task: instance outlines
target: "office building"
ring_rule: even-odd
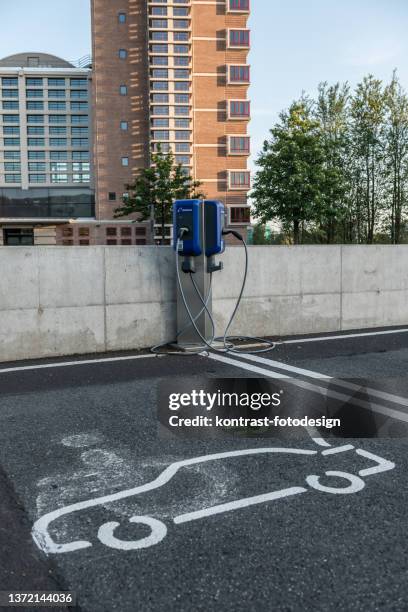
[[[0,59],[0,244],[9,245],[50,244],[86,244],[90,239],[91,231],[88,224],[95,219],[94,194],[92,176],[91,72],[89,68],[79,68],[57,57],[41,53],[25,53]]]

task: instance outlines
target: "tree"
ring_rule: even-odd
[[[310,101],[303,97],[298,101],[294,102],[288,111],[280,114],[280,122],[270,131],[271,139],[264,142],[263,150],[256,162],[260,169],[256,174],[252,196],[254,200],[254,213],[262,224],[270,220],[277,219],[284,223],[290,223],[293,230],[293,239],[295,244],[300,244],[302,224],[320,216],[321,196],[321,185],[324,173],[324,151],[318,122],[312,115]]]
[[[321,186],[323,203],[321,207],[322,215],[318,225],[325,231],[327,244],[335,241],[339,225],[347,218],[348,211],[347,206],[347,195],[349,187],[347,168],[348,151],[349,89],[347,84],[342,85],[338,84],[329,87],[326,82],[319,84],[318,95],[314,110],[315,117],[319,121],[324,152],[324,179]]]
[[[369,75],[358,85],[351,103],[351,115],[352,119],[351,134],[353,141],[353,152],[356,162],[356,171],[363,183],[364,193],[363,201],[364,205],[363,213],[365,220],[365,237],[368,244],[373,243],[376,224],[379,219],[379,213],[383,196],[384,180],[383,166],[384,160],[385,97],[382,82]]]
[[[114,211],[115,217],[124,217],[138,212],[142,221],[152,218],[161,224],[161,243],[164,244],[165,230],[165,225],[171,221],[171,213],[174,200],[179,199],[204,198],[203,194],[198,191],[200,183],[192,179],[190,175],[186,174],[180,164],[176,165],[173,153],[164,154],[159,146],[157,153],[152,153],[150,166],[140,171],[133,184],[127,186],[128,194],[123,200],[123,204]]]
[[[406,181],[408,168],[408,98],[402,88],[395,71],[390,85],[385,88],[385,101],[387,116],[386,139],[386,162],[390,180],[391,201],[390,224],[391,243],[397,244],[401,241],[402,221],[402,215],[407,203],[407,185]]]

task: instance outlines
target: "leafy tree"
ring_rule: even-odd
[[[274,218],[292,225],[294,244],[300,244],[302,224],[318,217],[322,201],[320,186],[324,177],[324,150],[318,121],[312,116],[310,100],[303,98],[293,103],[288,111],[280,114],[280,122],[271,131],[271,139],[264,142],[263,150],[256,162],[260,169],[256,174],[252,196],[255,202],[254,209],[255,215],[262,224]]]
[[[115,217],[124,217],[138,212],[141,220],[152,219],[159,222],[161,226],[162,245],[164,243],[165,225],[170,222],[173,202],[177,199],[204,198],[203,194],[198,191],[200,183],[192,180],[191,176],[187,175],[180,164],[176,165],[173,153],[164,154],[159,147],[157,153],[152,153],[150,166],[140,171],[133,184],[127,186],[128,194],[123,200],[122,205],[115,210]]]
[[[395,244],[400,243],[402,228],[402,216],[407,203],[408,145],[408,97],[402,88],[395,71],[392,80],[385,90],[385,101],[387,116],[386,139],[386,163],[390,181],[391,203],[390,218],[391,242]]]
[[[379,219],[383,194],[384,180],[383,166],[384,160],[384,129],[386,108],[385,103],[385,96],[382,82],[370,75],[357,85],[356,91],[351,103],[351,116],[352,120],[351,135],[353,142],[353,150],[357,164],[356,170],[364,190],[363,201],[363,214],[366,228],[365,232],[367,244],[373,243],[375,227]]]
[[[347,84],[342,85],[338,84],[329,87],[326,82],[319,85],[317,99],[314,112],[316,117],[320,124],[321,134],[324,151],[324,168],[323,181],[320,187],[322,195],[321,217],[318,221],[320,226],[326,235],[326,242],[331,244],[335,241],[339,226],[348,217],[347,198],[349,186],[347,167],[349,148],[348,128],[349,112],[349,88]]]

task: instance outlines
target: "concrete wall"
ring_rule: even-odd
[[[175,276],[173,251],[166,247],[94,247],[0,247],[0,361],[7,361],[50,356],[143,348],[175,337]],[[231,333],[275,336],[408,324],[408,246],[312,246],[290,247],[249,247],[250,263],[247,289]],[[233,247],[223,256],[225,271],[214,276],[214,314],[221,333],[233,309],[240,286],[244,261],[242,248]]]

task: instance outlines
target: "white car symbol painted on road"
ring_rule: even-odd
[[[93,542],[86,540],[78,540],[63,544],[55,542],[49,531],[51,524],[62,517],[85,510],[139,495],[164,486],[183,468],[204,463],[237,457],[267,454],[279,454],[316,456],[320,451],[292,448],[267,447],[241,450],[211,454],[173,462],[155,479],[143,485],[104,496],[68,505],[48,513],[37,520],[32,529],[33,538],[38,547],[47,554],[67,553],[91,547]],[[305,478],[309,489],[304,486],[294,486],[251,497],[244,498],[173,517],[173,521],[176,525],[243,508],[305,493],[311,489],[326,493],[346,495],[360,492],[365,486],[364,477],[394,469],[395,464],[376,455],[348,444],[338,447],[333,447],[321,440],[314,439],[316,443],[326,448],[320,452],[323,456],[337,454],[354,450],[359,455],[374,462],[374,466],[359,471],[358,475],[340,471],[327,471],[324,476],[344,479],[347,484],[343,487],[331,487],[321,484],[319,475],[310,475]],[[121,524],[117,522],[108,522],[99,527],[97,535],[100,542],[111,548],[121,550],[136,550],[156,545],[167,536],[167,526],[161,521],[151,516],[131,516],[128,522],[148,526],[151,532],[148,536],[131,541],[121,540],[114,535],[116,530]]]

